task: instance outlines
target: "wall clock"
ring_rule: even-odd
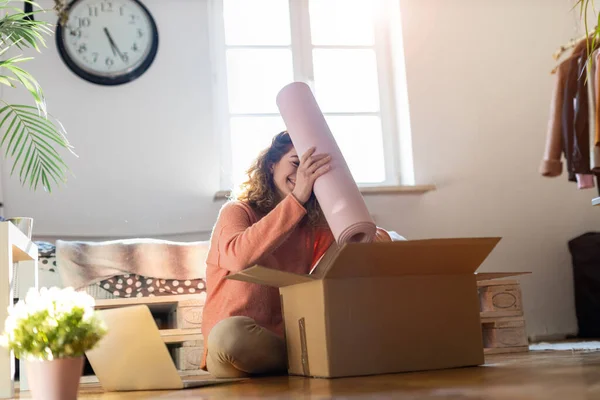
[[[68,7],[68,21],[63,25],[57,23],[56,40],[58,51],[66,65],[76,74],[87,81],[102,85],[120,85],[131,81],[141,76],[150,66],[154,60],[158,49],[158,32],[156,24],[148,9],[138,0],[74,0]]]

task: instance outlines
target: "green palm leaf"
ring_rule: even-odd
[[[32,96],[36,106],[8,104],[0,99],[0,147],[4,149],[4,156],[14,159],[10,175],[17,173],[22,185],[28,184],[34,191],[41,185],[46,191],[51,192],[53,187],[65,182],[69,169],[58,150],[66,150],[74,154],[73,149],[66,137],[64,128],[58,120],[51,120],[46,110],[44,94],[37,80],[28,72],[17,65],[33,58],[20,55],[2,59],[9,49],[15,47],[19,49],[31,48],[39,52],[41,47],[46,47],[45,36],[53,33],[52,24],[29,17],[35,14],[48,11],[42,9],[35,3],[30,0],[0,0],[0,11],[3,15],[0,19],[0,66],[6,73],[0,75],[0,85],[14,87],[20,83]],[[65,18],[66,2],[55,0],[55,10],[60,14],[61,20]],[[27,14],[21,9],[23,2],[32,4],[37,10]]]
[[[4,132],[0,144],[4,150],[4,156],[14,158],[13,165],[11,172],[11,176],[18,170],[19,180],[23,185],[27,183],[35,191],[41,183],[44,190],[51,192],[54,185],[65,182],[69,169],[59,153],[55,147],[62,148],[72,152],[72,148],[65,135],[60,124],[55,124],[47,118],[37,113],[37,107],[21,105],[10,105],[5,103],[4,107],[0,108],[0,130]]]
[[[43,91],[35,78],[31,74],[14,64],[31,59],[32,58],[25,58],[18,56],[0,62],[0,67],[4,67],[14,74],[17,80],[30,92],[39,108],[45,112],[46,108]]]
[[[44,34],[52,34],[52,24],[47,22],[27,18],[33,15],[46,11],[41,9],[26,14],[22,9],[11,5],[14,1],[8,0],[0,0],[0,10],[7,12],[14,11],[6,15],[0,20],[0,40],[4,41],[9,41],[20,49],[24,47],[31,47],[40,52],[40,45],[45,46]],[[35,7],[40,8],[37,4],[29,0],[25,0],[25,3],[30,3]],[[20,1],[15,3],[20,5]]]

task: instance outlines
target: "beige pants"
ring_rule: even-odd
[[[216,324],[211,331],[208,338],[207,368],[209,373],[218,378],[229,378],[246,377],[254,375],[275,374],[287,372],[287,361],[286,346],[283,339],[266,329],[260,326],[251,318],[238,316],[225,319]]]

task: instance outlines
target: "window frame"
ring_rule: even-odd
[[[209,35],[211,39],[211,63],[213,72],[215,129],[220,153],[220,186],[222,190],[230,190],[233,186],[232,178],[233,172],[230,122],[233,117],[279,117],[279,113],[255,113],[247,114],[233,113],[229,111],[227,68],[227,49],[289,49],[292,53],[293,76],[295,81],[305,82],[314,91],[313,49],[371,49],[375,51],[380,108],[378,112],[366,112],[324,113],[325,116],[344,116],[377,115],[381,120],[385,178],[383,182],[369,183],[357,183],[360,188],[372,188],[398,186],[403,184],[400,157],[400,148],[399,115],[397,107],[395,90],[397,83],[394,74],[394,59],[392,51],[393,43],[391,18],[397,14],[386,12],[386,5],[391,4],[390,0],[368,0],[376,4],[375,11],[384,23],[374,25],[374,45],[345,46],[341,45],[312,45],[311,40],[311,33],[309,11],[309,0],[288,0],[289,8],[291,45],[227,45],[225,38],[225,25],[223,9],[223,0],[210,0],[208,4],[209,18]]]

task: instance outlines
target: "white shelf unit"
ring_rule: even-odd
[[[39,287],[38,266],[38,248],[31,240],[14,225],[9,222],[0,222],[0,331],[4,331],[4,322],[8,315],[8,307],[12,307],[15,296],[13,281],[13,267],[15,263],[28,261],[27,265],[32,267],[34,276],[33,285],[36,289]],[[14,379],[15,371],[14,358],[11,352],[4,348],[0,348],[0,399],[14,398]],[[20,364],[21,381],[24,383],[24,365]],[[24,385],[22,383],[21,388],[25,389]]]

